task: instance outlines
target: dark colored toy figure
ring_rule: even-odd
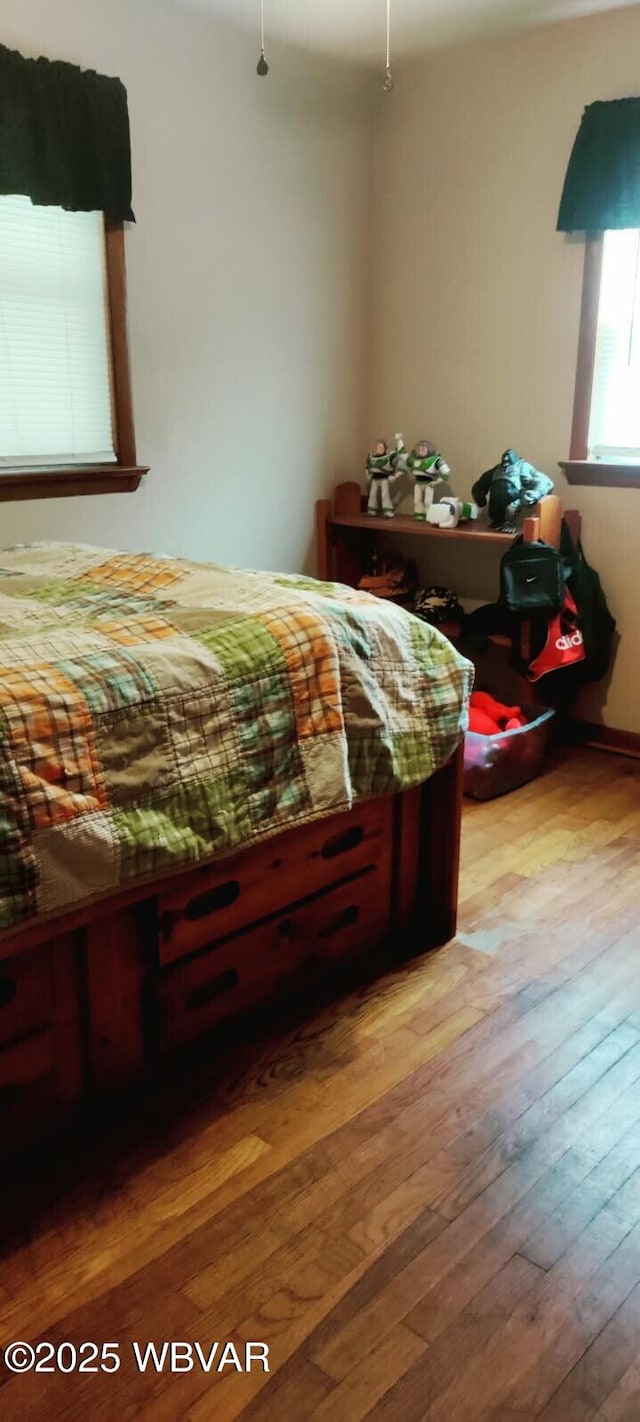
[[[423,620],[437,626],[444,623],[462,623],[464,616],[463,610],[454,592],[444,586],[432,586],[419,590],[414,600],[412,611]]]
[[[551,493],[554,485],[549,477],[519,457],[515,450],[509,448],[502,456],[500,464],[485,472],[475,483],[472,490],[472,498],[483,508],[487,503],[491,523],[499,532],[516,533],[519,527],[521,512],[524,507],[534,505],[543,497]]]

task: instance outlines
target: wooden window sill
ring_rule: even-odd
[[[559,466],[562,470],[569,484],[589,486],[640,488],[640,463],[630,463],[624,464],[575,459],[570,459],[565,461],[559,461]]]
[[[148,466],[94,465],[85,467],[38,469],[0,473],[0,502],[99,494],[128,492],[137,489],[143,476],[148,472]]]

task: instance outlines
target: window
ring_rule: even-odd
[[[586,246],[579,348],[570,461],[561,463],[569,482],[636,486],[640,484],[640,229],[606,231],[603,236],[589,239]]]
[[[603,244],[594,370],[587,452],[587,457],[600,460],[640,459],[640,287],[639,276],[640,230],[627,230],[606,232]]]
[[[136,488],[143,470],[136,466],[127,342],[123,228],[97,212],[66,212],[62,208],[33,206],[27,197],[3,195],[0,199],[0,498],[49,497],[53,494],[98,492]]]
[[[27,197],[6,197],[0,200],[0,466],[8,468],[116,462],[110,391],[110,349],[104,263],[103,219],[99,213],[67,213],[57,207],[34,207]]]

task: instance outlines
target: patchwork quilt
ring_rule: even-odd
[[[300,578],[71,545],[37,544],[0,551],[0,929],[9,929],[39,914],[62,911],[145,878],[156,878],[301,823],[349,808],[360,798],[401,791],[428,778],[451,755],[464,729],[472,669],[435,629],[388,603],[349,589]]]

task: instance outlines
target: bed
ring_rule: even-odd
[[[436,946],[455,932],[461,785],[461,743],[472,669],[434,629],[388,604],[335,584],[75,545],[37,544],[0,551],[0,1128],[8,1132],[128,1079],[272,994],[329,972],[333,963],[387,946],[389,953]]]

